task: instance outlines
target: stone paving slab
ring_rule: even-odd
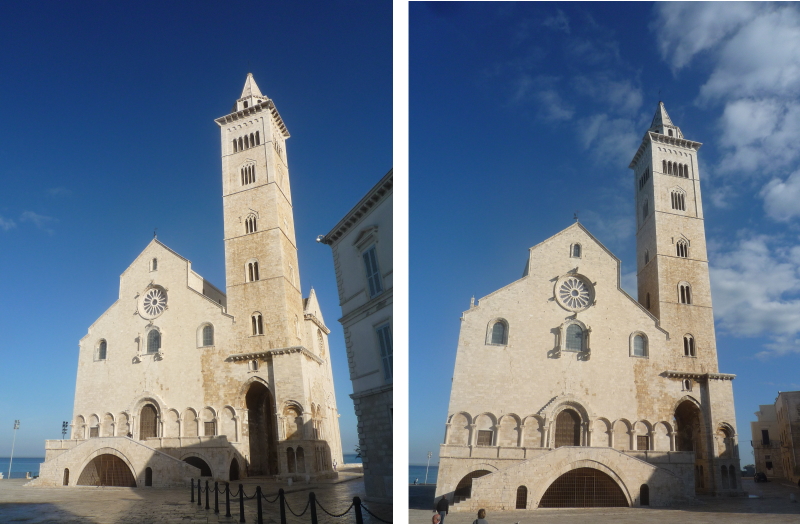
[[[787,481],[778,480],[768,483],[755,483],[750,479],[743,479],[743,488],[751,495],[746,498],[700,497],[692,504],[669,508],[612,508],[516,510],[501,512],[494,511],[487,514],[487,521],[491,524],[561,524],[577,522],[596,524],[639,524],[653,522],[668,522],[700,524],[713,523],[740,524],[783,523],[800,523],[800,502],[792,502],[790,495],[795,495],[795,501],[800,499],[800,489]],[[409,486],[410,498],[409,524],[430,524],[432,515],[434,486]],[[471,513],[450,513],[445,520],[446,524],[471,524],[476,518],[476,514]]]
[[[224,495],[220,495],[220,515],[213,512],[214,497],[212,492],[209,497],[210,510],[205,510],[205,493],[200,507],[190,502],[190,488],[159,489],[151,488],[75,487],[25,487],[26,479],[0,480],[0,523],[49,524],[76,524],[80,523],[117,524],[225,523],[238,522],[238,499],[231,499],[231,518],[224,517]],[[242,482],[246,495],[254,495],[256,485],[261,485],[264,493],[271,501],[281,487],[285,490],[287,503],[298,514],[307,504],[309,491],[314,491],[318,501],[332,513],[341,513],[349,507],[354,496],[364,497],[363,479],[359,476],[348,478],[341,476],[336,481],[288,486],[270,479],[248,479]],[[262,501],[264,523],[280,523],[278,505]],[[355,523],[353,510],[345,517],[333,519],[318,509],[319,523],[324,524]],[[364,503],[370,510],[387,520],[391,520],[391,506]],[[245,515],[247,523],[256,523],[256,500],[246,500]],[[311,523],[309,512],[299,518],[287,512],[287,522],[294,524]],[[364,524],[375,524],[379,522],[365,514]],[[238,491],[238,483],[233,489]]]

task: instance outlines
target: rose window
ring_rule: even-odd
[[[159,288],[152,288],[146,293],[142,303],[142,309],[147,316],[154,317],[159,315],[166,309],[167,298],[165,292]]]
[[[590,284],[580,277],[574,276],[568,276],[561,279],[558,283],[556,293],[558,301],[566,308],[570,310],[576,311],[584,309],[590,306],[593,302],[593,290]]]

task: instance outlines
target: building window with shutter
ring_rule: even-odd
[[[364,263],[368,286],[369,297],[371,298],[376,296],[383,291],[383,286],[378,264],[376,248],[374,244],[370,248],[363,252],[362,256]]]
[[[380,349],[381,361],[385,380],[390,381],[392,378],[393,371],[392,366],[392,359],[393,345],[391,330],[391,325],[387,323],[376,328]]]

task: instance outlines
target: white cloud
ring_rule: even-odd
[[[763,187],[761,191],[761,195],[764,200],[764,210],[771,217],[779,221],[786,221],[794,217],[800,216],[800,170],[793,172],[786,180],[774,178]]]
[[[16,223],[12,220],[10,219],[6,219],[1,216],[0,217],[0,229],[7,231],[15,227],[16,227]]]
[[[574,109],[564,101],[556,90],[544,90],[538,92],[536,96],[539,102],[538,111],[541,118],[548,121],[563,121],[570,120],[574,114]]]
[[[558,31],[561,31],[567,34],[570,34],[569,22],[562,10],[558,10],[556,15],[546,18],[541,24],[545,26]]]
[[[641,133],[636,128],[635,122],[631,119],[617,118],[612,118],[605,114],[598,114],[578,120],[577,131],[579,139],[584,148],[591,151],[597,159],[614,165],[628,165],[632,157],[632,152],[635,152],[641,139]]]
[[[765,345],[766,352],[761,352],[760,356],[800,351],[800,297],[800,245],[791,247],[781,243],[781,239],[750,233],[743,233],[735,244],[728,248],[717,245],[712,249],[710,273],[716,321],[721,329],[735,336],[768,336],[771,342]]]
[[[632,271],[627,273],[622,273],[621,278],[621,286],[629,295],[635,299],[637,299],[638,291],[638,281],[636,271]]]
[[[592,97],[596,103],[614,109],[625,114],[634,114],[642,107],[643,95],[640,88],[634,86],[629,79],[615,80],[604,72],[589,76],[579,76],[573,79],[573,84],[577,92]]]
[[[31,211],[26,211],[22,213],[20,218],[20,222],[31,222],[38,228],[51,234],[55,232],[47,226],[56,221],[56,219],[52,217],[41,215]]]
[[[658,42],[662,57],[675,71],[684,67],[699,53],[715,47],[727,36],[753,17],[758,8],[757,4],[724,2],[665,2],[656,4],[657,18],[650,27],[658,34]]]

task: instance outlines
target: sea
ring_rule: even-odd
[[[11,466],[11,478],[25,478],[27,472],[30,472],[32,477],[39,475],[39,467],[42,462],[44,462],[44,458],[18,457],[14,457]],[[9,463],[10,459],[7,457],[4,458],[0,457],[0,471],[3,475],[4,478],[9,478]]]
[[[427,470],[427,484],[436,484],[438,473],[438,466],[430,466],[428,469],[426,465],[409,465],[409,484],[413,484],[416,478],[418,480],[418,484],[426,484],[426,468]]]
[[[344,453],[343,456],[344,463],[347,464],[362,463],[362,461],[360,457],[355,454],[348,454]]]

